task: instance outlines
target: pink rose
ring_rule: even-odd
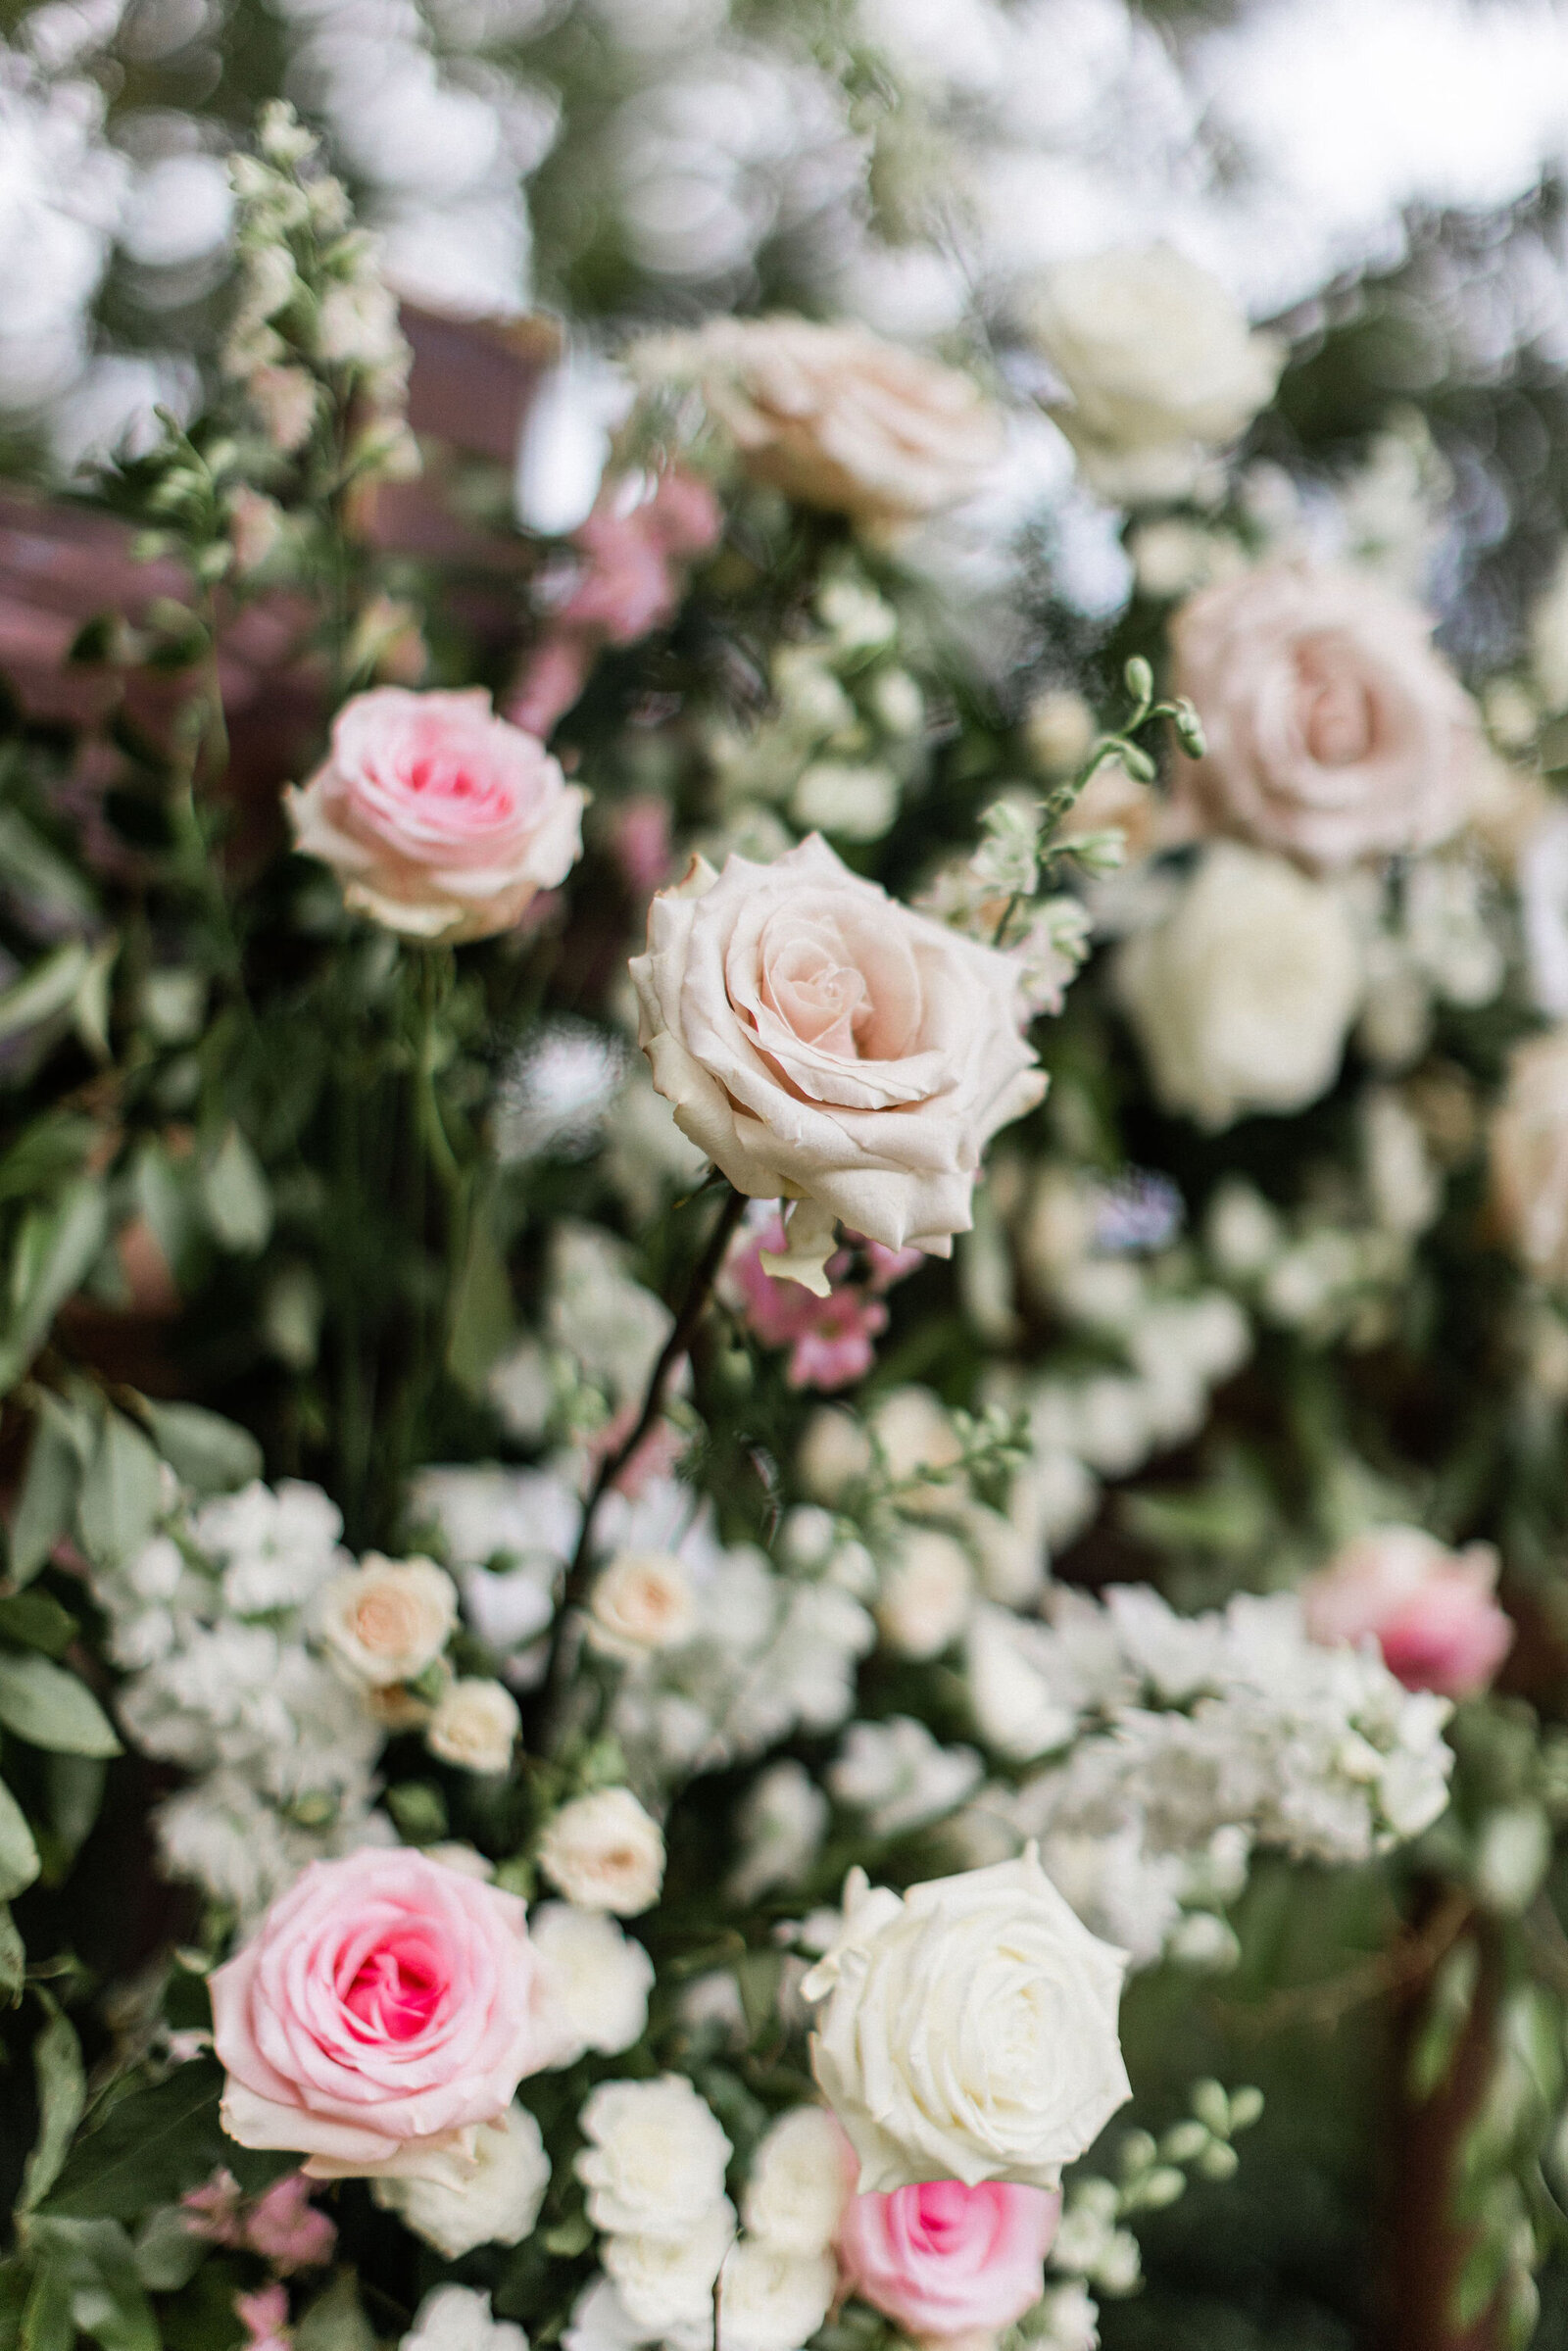
[[[906,2331],[916,2343],[956,2351],[957,2346],[987,2346],[1043,2297],[1044,2263],[1059,2225],[1061,2195],[1026,2185],[988,2181],[972,2186],[949,2180],[905,2186],[886,2194],[860,2194],[852,2199],[840,2229],[839,2249],[844,2278],[852,2290]]]
[[[1354,1538],[1301,1587],[1304,1615],[1310,1637],[1325,1646],[1376,1638],[1389,1669],[1407,1689],[1433,1690],[1456,1699],[1486,1690],[1512,1644],[1514,1628],[1494,1597],[1499,1559],[1493,1546],[1478,1542],[1455,1553],[1414,1526],[1386,1526]]]
[[[485,690],[414,692],[400,687],[381,687],[349,700],[333,722],[331,754],[307,784],[283,795],[297,849],[328,863],[338,875],[348,902],[397,932],[422,939],[456,942],[488,936],[514,926],[537,892],[561,883],[580,854],[584,791],[565,783],[558,763],[535,738],[494,714]]]
[[[1278,562],[1203,590],[1184,605],[1172,623],[1177,688],[1197,706],[1208,748],[1200,761],[1179,763],[1178,804],[1203,832],[1230,832],[1323,870],[1347,866],[1357,859],[1430,848],[1459,829],[1484,778],[1486,756],[1474,706],[1432,645],[1430,616],[1374,580],[1351,570]]]
[[[247,2351],[290,2351],[291,2338],[288,2331],[289,2306],[286,2292],[280,2284],[273,2282],[252,2292],[235,2294],[233,2307],[246,2330]]]
[[[924,1253],[914,1249],[892,1250],[875,1242],[861,1243],[867,1261],[865,1278],[852,1281],[853,1253],[849,1248],[836,1252],[824,1268],[831,1292],[821,1298],[797,1282],[776,1279],[765,1270],[764,1255],[781,1253],[786,1246],[783,1216],[769,1209],[759,1221],[753,1211],[723,1270],[720,1293],[743,1316],[749,1330],[766,1347],[791,1348],[785,1377],[791,1388],[832,1392],[864,1377],[874,1361],[874,1342],[887,1327],[888,1313],[880,1295],[917,1267]]]
[[[520,2079],[553,2062],[563,2032],[527,1933],[522,1901],[410,1850],[367,1849],[312,1865],[265,1917],[251,1941],[211,1979],[216,2051],[228,2073],[220,2119],[239,2145],[301,2149],[309,2176],[428,2178],[459,2185],[471,2168],[474,2128],[506,2113]]]

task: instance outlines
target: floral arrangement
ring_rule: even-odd
[[[484,463],[410,423],[410,351],[375,253],[313,137],[278,104],[232,165],[238,271],[209,404],[94,485],[168,591],[84,626],[73,656],[99,701],[73,730],[16,711],[0,784],[8,981],[2,993],[8,1577],[0,1596],[0,1954],[18,2096],[3,2308],[26,2351],[172,2350],[673,2351],[1094,2351],[1178,2223],[1244,2230],[1249,2145],[1280,2148],[1268,2032],[1377,2008],[1396,2055],[1400,2127],[1432,2147],[1412,2287],[1431,2345],[1481,2323],[1527,2341],[1561,2225],[1564,1948],[1553,1893],[1568,1798],[1560,1596],[1568,1347],[1568,919],[1550,667],[1454,665],[1399,567],[1438,511],[1439,454],[1408,415],[1306,500],[1263,450],[1302,359],[1166,247],[1049,272],[1023,321],[1089,485],[1119,506],[1138,591],[1091,652],[1071,654],[1038,548],[974,589],[966,545],[1024,401],[993,353],[917,354],[858,324],[737,316],[629,343],[626,404],[591,514],[564,536],[500,527]],[[291,722],[270,761],[229,739],[239,648]],[[1404,535],[1392,557],[1360,520],[1403,449]]]

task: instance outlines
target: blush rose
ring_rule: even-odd
[[[985,2181],[971,2187],[954,2179],[906,2186],[888,2194],[858,2194],[847,2208],[839,2237],[840,2266],[849,2288],[897,2325],[914,2343],[955,2351],[961,2345],[981,2351],[1039,2301],[1044,2291],[1044,2264],[1060,2221],[1060,2194],[1026,2185]]]
[[[584,790],[565,782],[559,764],[536,738],[495,715],[483,689],[422,692],[383,686],[351,699],[336,715],[329,757],[303,787],[285,791],[284,803],[297,850],[323,860],[338,875],[347,903],[404,936],[453,943],[482,938],[514,926],[537,892],[562,883],[580,854]]]
[[[313,1864],[266,1915],[253,1938],[211,1979],[216,2051],[227,2074],[221,2113],[224,2130],[242,2146],[300,2149],[312,2178],[386,2176],[460,2182],[475,2169],[474,2131],[505,2114],[520,2079],[555,2062],[564,2036],[544,1968],[528,1939],[522,1901],[411,1850],[368,1849]]]
[[[1432,1690],[1455,1699],[1474,1695],[1488,1687],[1513,1642],[1513,1625],[1494,1597],[1499,1562],[1494,1546],[1477,1543],[1457,1551],[1448,1549],[1420,1528],[1394,1525],[1374,1529],[1352,1539],[1302,1589],[1304,1618],[1311,1638],[1326,1645],[1376,1638],[1389,1670],[1408,1689]]]
[[[908,1245],[948,1256],[954,1233],[968,1230],[979,1157],[993,1132],[1039,1102],[1046,1084],[1024,1036],[1017,968],[1009,958],[902,906],[852,872],[815,834],[766,866],[731,856],[720,875],[699,857],[682,884],[656,897],[649,911],[648,952],[630,964],[640,1003],[640,1042],[680,1127],[746,1195],[811,1202],[819,1247],[810,1287],[827,1292],[821,1266],[834,1218],[893,1250]]]
[[[1365,575],[1344,568],[1279,562],[1200,591],[1172,621],[1177,686],[1198,708],[1207,749],[1200,760],[1181,763],[1177,806],[1200,830],[1234,833],[1319,870],[1342,868],[1361,859],[1431,848],[1456,831],[1481,791],[1487,759],[1474,705],[1431,645],[1432,620],[1420,609]]]

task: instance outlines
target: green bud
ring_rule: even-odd
[[[1223,2086],[1213,2079],[1203,2079],[1194,2085],[1191,2099],[1193,2112],[1211,2133],[1219,2139],[1228,2138],[1231,2130],[1230,2103]]]
[[[1116,746],[1116,754],[1127,772],[1135,781],[1151,785],[1155,781],[1157,771],[1153,759],[1138,746],[1130,741],[1121,739]]]
[[[1184,2194],[1187,2184],[1184,2173],[1173,2167],[1161,2167],[1152,2171],[1140,2184],[1139,2201],[1146,2209],[1156,2210],[1168,2207]],[[1236,2160],[1228,2146],[1219,2150],[1231,2158],[1233,2170]]]
[[[1215,2140],[1199,2159],[1197,2168],[1203,2178],[1216,2182],[1227,2181],[1235,2176],[1239,2166],[1239,2159],[1234,2148],[1226,2142]]]
[[[1195,2119],[1175,2125],[1162,2135],[1158,2150],[1167,2162],[1177,2164],[1193,2163],[1211,2142],[1211,2133],[1201,2122]]]
[[[1205,755],[1206,743],[1199,713],[1191,701],[1184,697],[1177,700],[1173,712],[1174,724],[1182,749],[1193,759],[1200,759]]]
[[[1230,2097],[1230,2123],[1232,2135],[1256,2124],[1264,2109],[1264,2092],[1252,2085],[1243,2085],[1235,2090]]]
[[[1145,657],[1134,656],[1127,661],[1124,671],[1124,679],[1127,690],[1141,709],[1147,707],[1153,697],[1154,683],[1152,666]]]
[[[1119,2161],[1124,2178],[1130,2180],[1151,2170],[1156,2161],[1158,2152],[1155,2141],[1150,2133],[1142,2130],[1135,2130],[1128,2132],[1121,2142],[1119,2153]]]

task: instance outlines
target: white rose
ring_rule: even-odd
[[[1062,2167],[1083,2153],[1130,2092],[1116,2031],[1125,1956],[1090,1934],[1047,1877],[1032,1846],[1022,1858],[913,1886],[902,1897],[851,1872],[840,1937],[805,1979],[802,1996],[824,2004],[812,2049],[813,2071],[860,2159],[859,2190],[880,2193],[922,2180],[954,2178],[972,2185],[989,2178],[1055,2188]]]
[[[803,1489],[823,1503],[836,1505],[853,1486],[868,1476],[875,1462],[871,1443],[864,1426],[843,1407],[822,1405],[809,1417],[797,1450],[797,1470]]]
[[[403,2337],[400,2351],[528,2351],[527,2338],[520,2327],[493,2319],[489,2296],[457,2284],[446,2284],[431,2290],[420,2304],[413,2328]]]
[[[635,2043],[646,2030],[649,1993],[655,1981],[655,1968],[645,1949],[603,1912],[579,1909],[565,1903],[544,1903],[529,1912],[529,1937],[543,1961],[559,2013],[564,2018],[571,2044],[557,2062],[569,2065],[590,2049],[606,2055],[618,2054]]]
[[[319,1637],[333,1661],[355,1682],[372,1689],[413,1681],[441,1655],[458,1619],[457,1592],[450,1577],[430,1560],[417,1557],[398,1564],[371,1552],[356,1570],[334,1577],[320,1594]]]
[[[1176,804],[1200,830],[1232,833],[1322,870],[1432,847],[1456,832],[1480,791],[1489,766],[1478,716],[1470,697],[1433,648],[1430,615],[1366,574],[1336,567],[1278,562],[1193,596],[1171,624],[1177,686],[1198,708],[1207,747],[1203,759],[1179,763]]]
[[[478,2126],[472,2152],[477,2169],[460,2186],[433,2180],[375,2179],[371,2183],[371,2197],[448,2259],[454,2260],[482,2244],[517,2245],[533,2229],[551,2181],[551,2165],[537,2121],[526,2109],[514,2104],[500,2122]]]
[[[514,1746],[521,1728],[520,1712],[511,1692],[499,1682],[486,1678],[460,1678],[441,1695],[424,1735],[427,1748],[441,1760],[477,1774],[492,1775],[504,1772],[510,1767]]]
[[[560,1892],[580,1908],[633,1916],[650,1908],[659,1897],[665,1864],[662,1833],[628,1788],[618,1788],[596,1791],[568,1802],[552,1819],[539,1841],[539,1868]]]
[[[824,1247],[835,1218],[894,1249],[912,1244],[942,1256],[972,1222],[971,1198],[982,1151],[993,1132],[1039,1102],[1046,1082],[1022,1034],[1017,971],[1010,959],[901,906],[851,872],[817,835],[765,867],[732,856],[720,876],[699,858],[680,888],[659,894],[650,906],[647,953],[630,963],[640,1002],[640,1039],[659,1090],[674,1102],[678,1122],[746,1195],[808,1201]]]
[[[710,2108],[684,2077],[667,2075],[652,2081],[604,2082],[592,2091],[582,2109],[579,2125],[589,2144],[575,2157],[576,2174],[587,2190],[587,2217],[597,2229],[611,2233],[679,2240],[722,2200],[731,2143]]]
[[[876,523],[906,521],[956,504],[976,489],[1002,449],[1001,421],[970,377],[887,341],[857,324],[825,325],[785,314],[751,319],[713,318],[694,332],[652,338],[631,351],[630,366],[645,379],[695,378],[711,415],[729,431],[748,472],[802,502]]]
[[[1130,503],[1180,498],[1193,488],[1210,451],[1235,439],[1272,396],[1285,354],[1277,338],[1250,331],[1246,318],[1218,279],[1160,241],[1146,249],[1111,251],[1057,263],[1042,276],[1026,305],[1031,330],[1069,390],[1070,401],[1052,412],[1075,448],[1089,481],[1105,496]]]
[[[856,2186],[856,2161],[838,2122],[823,2109],[806,2106],[789,2111],[774,2124],[754,2152],[742,2215],[749,2233],[784,2254],[803,2259],[821,2253],[835,2242],[844,2212]]]
[[[795,1759],[783,1759],[763,1770],[737,1809],[734,1825],[740,1855],[725,1887],[730,1900],[747,1907],[772,1888],[799,1884],[806,1875],[829,1827],[830,1809],[826,1798],[806,1767]]]
[[[1506,1087],[1492,1119],[1490,1146],[1493,1200],[1499,1222],[1516,1254],[1533,1273],[1555,1287],[1568,1287],[1568,1024],[1562,1024],[1516,1047],[1509,1058]]]
[[[884,1638],[898,1653],[920,1661],[937,1657],[958,1638],[967,1622],[974,1600],[974,1573],[968,1554],[954,1537],[936,1529],[911,1526],[902,1532],[892,1554],[882,1568],[876,1617]]]
[[[614,2234],[603,2240],[600,2257],[626,2313],[645,2341],[678,2327],[701,2327],[711,2323],[714,2282],[734,2237],[734,2211],[727,2198],[721,2198],[678,2235]]]
[[[1333,1083],[1362,988],[1361,955],[1349,915],[1338,896],[1277,857],[1230,842],[1208,848],[1164,922],[1125,942],[1116,959],[1115,984],[1149,1059],[1155,1094],[1165,1110],[1186,1113],[1212,1132],[1253,1111],[1294,1112],[1319,1098]]]
[[[744,2241],[734,2246],[724,2262],[718,2280],[717,2332],[725,2351],[801,2351],[825,2321],[838,2287],[838,2263],[830,2251],[796,2256],[768,2243]]]
[[[629,1658],[644,1652],[675,1647],[693,1637],[697,1616],[696,1596],[689,1569],[674,1553],[660,1551],[625,1551],[614,1556],[600,1573],[592,1591],[590,1638],[596,1646],[612,1655]]]

